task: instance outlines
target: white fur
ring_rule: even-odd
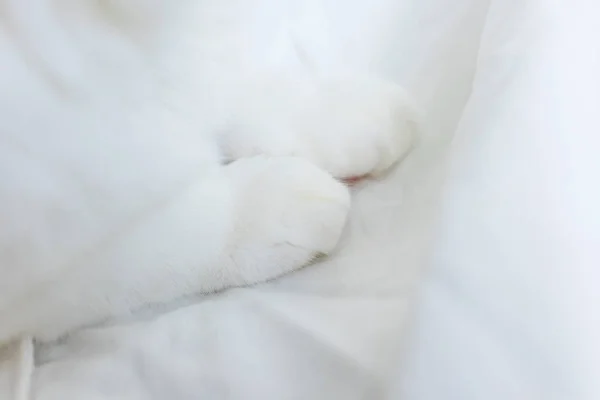
[[[252,45],[252,13],[269,5],[268,0],[150,0],[7,0],[0,2],[0,316],[0,344],[23,334],[49,340],[83,325],[126,314],[143,305],[167,301],[188,294],[265,281],[304,265],[318,254],[330,252],[337,244],[349,207],[348,191],[325,170],[338,178],[384,172],[409,150],[414,124],[412,112],[400,88],[371,78],[308,70],[286,73],[262,66]],[[222,166],[223,157],[238,161]]]

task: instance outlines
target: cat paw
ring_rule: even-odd
[[[336,177],[345,179],[382,174],[406,156],[414,143],[418,129],[417,114],[408,96],[400,86],[384,81],[371,79],[363,80],[343,80],[324,81],[313,90],[294,90],[283,84],[265,91],[270,95],[261,101],[259,96],[244,109],[252,115],[244,120],[251,122],[222,136],[223,150],[227,159],[236,159],[261,154],[280,156],[298,156],[309,160]]]
[[[336,246],[342,234],[350,207],[350,196],[347,188],[326,172],[304,159],[292,157],[274,157],[259,156],[237,160],[226,167],[234,186],[237,212],[234,230],[226,252],[228,258],[225,264],[233,276],[238,276],[238,285],[243,285],[266,281],[309,264],[318,256],[330,253]]]

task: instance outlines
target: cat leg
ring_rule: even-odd
[[[350,178],[383,173],[405,156],[414,144],[418,128],[418,115],[408,96],[401,87],[389,82],[373,78],[297,79],[278,79],[271,76],[264,79],[256,78],[251,80],[238,101],[234,119],[237,123],[236,129],[225,130],[220,139],[222,150],[226,158],[232,160],[259,154],[283,156],[292,155],[308,159],[338,178]]]
[[[291,157],[271,158],[257,156],[237,161],[203,177],[165,204],[97,246],[93,252],[83,255],[58,271],[54,276],[24,290],[0,310],[0,345],[20,336],[29,335],[41,340],[51,340],[80,327],[116,317],[124,317],[145,305],[168,302],[190,294],[211,292],[230,287],[266,281],[306,265],[317,255],[330,252],[336,245],[346,221],[350,200],[347,188],[324,171],[305,160]]]
[[[237,218],[221,264],[228,275],[235,278],[234,285],[243,285],[268,280],[306,265],[318,256],[327,254],[335,248],[343,230],[350,207],[350,196],[347,187],[323,170],[303,158],[256,156],[235,161],[227,166],[227,172],[237,192],[236,201]]]

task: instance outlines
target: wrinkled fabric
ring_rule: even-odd
[[[490,5],[480,47],[472,93],[461,119],[453,147],[442,202],[442,209],[431,248],[430,268],[425,275],[414,315],[396,398],[409,400],[450,399],[514,399],[600,399],[599,299],[600,267],[600,204],[598,143],[600,94],[600,48],[593,41],[599,34],[600,5],[590,1],[561,2],[493,0]]]

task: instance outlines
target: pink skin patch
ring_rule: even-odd
[[[358,176],[354,177],[344,178],[342,180],[345,184],[349,186],[353,186],[368,178],[367,174],[362,176]]]

